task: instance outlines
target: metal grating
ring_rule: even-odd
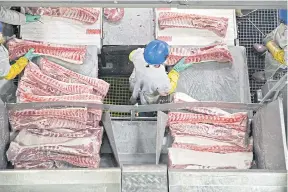
[[[131,95],[131,93],[129,89],[129,77],[101,77],[101,79],[102,79],[110,84],[109,92],[108,93],[104,101],[105,104],[122,105],[127,105],[131,104],[129,102]],[[117,113],[113,112],[112,114],[111,112],[112,117],[128,117],[131,115],[128,113]]]
[[[249,75],[251,98],[252,101],[254,101],[254,94],[257,89],[261,88],[262,85],[264,85],[264,82],[256,82],[252,77],[252,73],[259,71],[263,71],[265,67],[264,58],[254,53],[253,48],[253,43],[262,43],[263,38],[264,36],[260,33],[262,32],[265,35],[275,29],[278,25],[278,17],[277,10],[258,10],[244,17],[238,18],[237,17],[239,45],[246,47]],[[258,28],[261,32],[260,32],[256,29]]]

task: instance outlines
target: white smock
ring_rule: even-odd
[[[135,104],[138,97],[140,97],[141,104],[151,104],[156,103],[160,95],[164,96],[168,95],[171,88],[170,81],[163,65],[157,68],[148,64],[144,59],[144,48],[138,48],[133,54],[130,59],[134,65],[134,69],[129,79],[130,89],[132,91],[132,95],[130,100],[132,104]]]

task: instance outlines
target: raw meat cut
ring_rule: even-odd
[[[248,118],[247,113],[243,112],[236,113],[229,115],[220,116],[208,115],[191,113],[173,112],[169,112],[168,117],[169,115],[169,121],[168,119],[169,125],[180,123],[203,123],[222,124],[230,124],[247,126],[247,124]]]
[[[29,109],[11,112],[10,110],[9,115],[10,120],[16,122],[21,118],[38,117],[45,116],[45,118],[56,118],[69,120],[76,121],[80,123],[87,122],[88,113],[86,108],[66,108],[56,109],[50,108],[52,109],[41,109],[37,110],[33,109]]]
[[[21,101],[22,98],[19,98],[20,93],[26,93],[24,92],[31,93],[32,93],[36,95],[43,96],[49,96],[58,95],[62,95],[61,91],[58,90],[44,84],[38,83],[35,80],[34,82],[29,79],[25,77],[23,79],[23,76],[20,82],[19,80],[18,87],[16,94],[18,97],[17,99]]]
[[[29,162],[18,162],[14,164],[14,168],[17,169],[52,169],[54,166],[54,162],[52,161],[31,161]]]
[[[33,117],[17,118],[10,118],[10,123],[13,130],[32,129],[48,129],[65,128],[75,130],[84,129],[89,128],[84,121],[80,122],[63,119],[56,118],[42,117],[44,116],[40,117]]]
[[[78,21],[84,24],[88,24],[90,25],[96,23],[100,14],[100,12],[99,8],[81,8],[75,7],[71,8],[65,7],[27,7],[26,9],[25,7],[25,12],[30,14],[37,15],[43,15],[55,17],[61,17],[70,19]]]
[[[48,152],[39,151],[35,155],[34,151],[28,151],[30,152],[18,154],[20,155],[16,158],[20,160],[14,163],[19,164],[35,162],[48,162],[52,160],[53,161],[64,161],[70,164],[80,167],[94,168],[98,168],[100,163],[100,159],[99,154],[96,154],[91,157],[87,157],[71,155]]]
[[[184,149],[176,148],[169,148],[168,151],[169,160],[169,164],[170,166],[174,166],[193,165],[199,165],[207,167],[222,168],[233,167],[237,169],[250,169],[253,158],[253,153],[251,152],[241,152],[222,154],[218,153],[202,152]]]
[[[90,77],[79,74],[72,71],[61,66],[46,59],[42,58],[41,57],[40,63],[40,67],[44,74],[45,74],[51,77],[64,82],[69,83],[73,82],[74,83],[83,83],[87,85],[93,86],[94,88],[97,92],[98,93],[103,96],[106,96],[107,93],[109,88],[109,84],[106,82],[100,79]]]
[[[38,66],[31,62],[26,66],[25,72],[22,78],[25,81],[32,82],[30,81],[38,82],[36,83],[47,85],[45,86],[53,88],[48,91],[57,90],[60,92],[57,94],[64,94],[68,95],[73,94],[81,94],[86,93],[91,94],[95,93],[95,92],[92,86],[82,84],[72,83],[68,83],[56,80],[42,73]]]
[[[248,146],[246,148],[238,146],[232,144],[219,141],[212,140],[207,138],[201,138],[194,136],[183,136],[185,137],[180,136],[176,136],[172,145],[173,148],[179,148],[192,150],[197,151],[209,152],[216,153],[225,153],[244,152],[252,152],[252,147],[253,149],[252,142],[254,141],[250,141]]]
[[[192,108],[186,108],[190,111],[194,112],[201,113],[209,115],[216,115],[221,116],[225,115],[229,115],[231,114],[227,112],[215,107],[211,108],[201,107],[194,107]],[[198,100],[194,99],[188,95],[184,94],[186,93],[176,92],[173,96],[173,102],[175,103],[192,102],[198,102]]]
[[[124,8],[104,8],[104,13],[103,11],[104,16],[108,21],[112,22],[116,22],[121,20],[124,16]]]
[[[200,48],[194,49],[196,48],[173,47],[170,48],[168,57],[167,58],[164,64],[169,65],[175,65],[178,61],[184,57],[186,57],[185,62],[183,62],[187,64],[192,63],[196,63],[212,61],[216,61],[220,63],[230,62],[231,63],[233,62],[233,58],[227,46],[223,44],[217,44],[206,47]]]
[[[24,40],[13,38],[7,42],[7,44],[9,51],[9,56],[10,60],[14,60],[22,56],[27,53],[30,49],[34,49],[36,54],[49,56],[65,61],[76,64],[83,64],[86,53],[86,46],[79,46],[63,45],[59,45],[48,43],[39,42]]]
[[[225,142],[237,145],[241,147],[245,147],[246,146],[245,137],[245,132],[239,131],[233,129],[229,129],[218,126],[207,124],[198,123],[198,124],[183,123],[175,124],[170,125],[170,129],[172,137],[179,136],[194,136],[208,138],[219,141],[224,142]]]
[[[65,143],[57,144],[48,144],[33,146],[22,146],[15,142],[11,142],[9,148],[7,152],[7,156],[8,160],[12,162],[16,162],[19,161],[17,157],[22,154],[33,152],[33,150],[36,155],[39,152],[46,152],[57,153],[80,156],[89,157],[93,156],[93,154],[97,154],[99,150],[97,150],[98,146],[92,146],[94,145],[93,141],[84,141],[81,143],[77,142],[79,141],[72,140]]]
[[[225,37],[226,35],[227,30],[228,26],[228,18],[220,17],[206,16],[194,14],[179,13],[173,12],[160,12],[159,15],[158,21],[159,27],[160,29],[171,28],[186,28],[205,29],[213,32],[217,35],[221,37]]]
[[[38,133],[33,133],[28,130],[24,129],[23,130],[22,129],[14,140],[14,142],[16,142],[20,144],[21,145],[28,146],[32,146],[50,144],[62,144],[68,142],[73,141],[76,143],[87,143],[92,141],[95,142],[95,147],[96,145],[99,150],[102,142],[102,139],[103,129],[99,129],[99,132],[95,132],[95,133],[88,137],[71,138],[69,137],[59,137],[59,135],[53,135],[47,136],[41,135]],[[62,132],[64,131],[63,129]]]
[[[28,128],[27,131],[35,135],[38,135],[50,137],[61,137],[74,138],[78,138],[95,136],[100,138],[102,137],[102,133],[103,131],[101,127],[97,128],[93,128],[88,126],[87,127],[86,129],[78,130],[74,130],[59,128],[49,129],[51,130],[44,129]]]
[[[102,97],[96,95],[90,94],[78,94],[72,95],[54,96],[44,96],[36,95],[32,93],[21,91],[20,91],[18,95],[19,101],[22,102],[46,102],[65,101],[71,101],[84,102],[88,102],[102,104]]]

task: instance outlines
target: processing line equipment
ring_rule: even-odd
[[[192,192],[211,191],[235,192],[260,191],[283,192],[287,191],[287,144],[285,128],[287,124],[287,74],[282,76],[280,80],[268,81],[262,88],[262,92],[254,96],[258,102],[251,103],[248,67],[247,60],[247,47],[239,46],[237,27],[236,12],[232,9],[279,9],[287,6],[287,1],[223,1],[219,2],[203,1],[124,1],[120,0],[116,1],[46,0],[39,1],[13,0],[0,0],[0,5],[21,7],[30,6],[59,7],[125,7],[125,15],[122,22],[116,25],[103,21],[101,28],[101,42],[98,48],[99,60],[99,77],[112,85],[104,104],[81,102],[0,103],[0,125],[7,128],[0,131],[1,138],[9,134],[7,110],[11,112],[26,109],[37,109],[57,107],[85,107],[103,111],[102,122],[105,131],[101,148],[101,159],[100,168],[94,169],[87,168],[20,170],[8,168],[0,171],[0,191],[31,192],[67,191],[72,192],[151,192]],[[209,62],[202,65],[196,65],[181,74],[176,91],[192,95],[196,99],[205,101],[143,105],[129,105],[130,92],[128,78],[132,71],[131,66],[127,67],[129,52],[136,48],[142,47],[148,42],[154,39],[154,35],[162,36],[156,28],[153,20],[157,15],[158,8],[177,8],[197,12],[197,8],[210,9],[211,14],[226,13],[231,16],[229,50],[235,62],[232,66],[227,66],[213,62]],[[248,112],[249,121],[247,126],[251,129],[254,141],[254,164],[251,169],[244,170],[230,169],[178,169],[168,168],[168,150],[173,140],[166,128],[168,121],[167,111],[178,111],[188,107],[215,107],[234,112]],[[144,116],[138,114],[152,113],[157,115]],[[227,10],[213,10],[218,8]]]

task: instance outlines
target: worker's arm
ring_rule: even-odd
[[[25,14],[20,13],[3,7],[1,5],[0,8],[0,22],[1,22],[14,25],[21,25],[26,23],[26,18]]]
[[[135,103],[136,105],[137,99],[139,96],[139,94],[141,90],[141,81],[137,80],[134,85],[134,86],[131,98],[130,99],[130,103],[134,105]]]
[[[39,56],[39,55],[32,53],[35,51],[32,49],[30,49],[24,56],[20,58],[12,65],[11,66],[9,71],[7,75],[6,75],[3,77],[7,80],[15,79],[14,78],[22,72],[27,65],[29,60],[31,60],[35,57]]]
[[[169,94],[173,93],[177,87],[178,82],[179,78],[180,75],[178,74],[182,71],[183,71],[193,65],[191,64],[185,64],[185,59],[186,59],[185,57],[181,59],[173,68],[168,74],[168,76],[170,80],[171,88],[169,92]]]

